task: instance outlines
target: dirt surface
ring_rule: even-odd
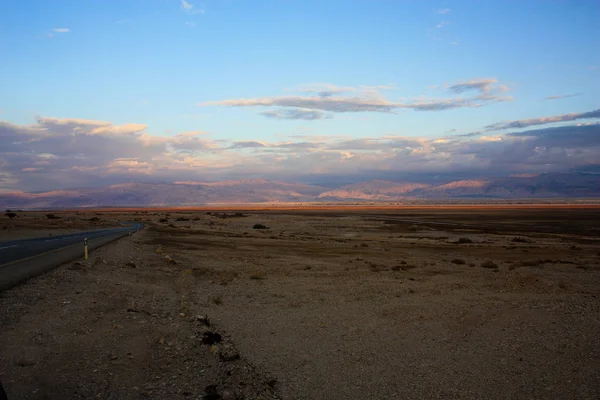
[[[74,233],[87,230],[101,229],[109,227],[119,226],[119,220],[115,218],[131,218],[131,215],[120,214],[117,216],[92,212],[59,212],[55,211],[39,212],[20,212],[13,212],[17,215],[12,219],[0,214],[0,241],[17,240]]]
[[[94,252],[89,263],[71,263],[0,295],[0,377],[9,396],[16,398],[130,398],[299,399],[550,398],[597,399],[600,395],[600,238],[597,229],[600,210],[586,207],[574,209],[509,209],[417,210],[333,212],[300,210],[269,212],[160,211],[99,213],[101,220],[86,225],[139,220],[146,224],[144,231]],[[19,226],[11,230],[26,229],[28,216],[23,216]],[[221,343],[212,343],[218,333]],[[261,223],[266,229],[252,229]]]

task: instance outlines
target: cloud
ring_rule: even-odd
[[[184,11],[188,12],[192,10],[194,6],[186,1],[185,0],[181,0],[181,7]]]
[[[478,78],[467,81],[459,82],[449,87],[449,91],[456,93],[463,93],[467,91],[474,90],[479,91],[483,93],[487,93],[491,91],[498,82],[498,80],[493,78]],[[500,90],[504,90],[504,86],[496,87],[500,89]]]
[[[421,148],[428,145],[429,140],[420,138],[402,137],[383,137],[381,138],[366,138],[356,139],[337,141],[336,143],[328,145],[327,148],[331,150],[351,150],[355,151],[366,150],[380,150],[403,149],[408,149]]]
[[[96,135],[100,134],[107,135],[133,135],[141,132],[146,129],[146,125],[140,124],[125,124],[116,126],[109,122],[92,120],[46,117],[38,117],[38,123],[43,126],[45,131],[60,134],[71,132],[72,136],[79,135]]]
[[[232,149],[255,148],[262,148],[266,145],[262,143],[257,141],[236,141],[229,147]]]
[[[70,33],[70,29],[68,28],[55,28],[49,33],[45,34],[46,37],[51,38],[52,38],[58,34]]]
[[[281,96],[277,97],[273,97],[250,99],[236,99],[201,103],[200,106],[218,106],[241,107],[257,106],[270,107],[293,107],[307,109],[311,109],[334,112],[362,112],[366,111],[381,112],[390,112],[394,108],[398,108],[397,104],[384,100],[372,100],[355,97],[320,97],[316,96],[312,97],[294,96]]]
[[[184,21],[184,24],[193,28],[197,27],[196,26],[196,24],[195,23],[190,21],[186,21],[185,23]]]
[[[574,94],[557,95],[549,96],[544,98],[544,100],[553,100],[567,98],[579,96],[583,93],[572,93]]]
[[[300,85],[295,91],[302,93],[313,93],[320,97],[330,97],[337,94],[352,92],[360,92],[366,94],[370,92],[375,92],[381,90],[393,90],[397,88],[393,85],[362,85],[357,87],[347,86],[341,86],[325,83],[317,83],[319,84]]]
[[[320,97],[330,97],[337,94],[348,92],[354,92],[358,90],[353,87],[342,87],[331,84],[313,84],[311,85],[306,85],[302,86],[297,89],[298,92],[309,93],[314,93]]]
[[[267,111],[260,113],[270,118],[289,119],[324,119],[324,114],[314,113],[308,114],[309,110],[334,113],[367,112],[393,113],[399,109],[411,109],[419,111],[439,111],[457,108],[471,107],[475,108],[495,102],[512,100],[511,96],[500,95],[509,89],[493,78],[483,78],[458,83],[449,87],[449,92],[461,94],[468,91],[479,91],[479,93],[470,97],[432,98],[419,98],[412,101],[395,102],[387,100],[380,92],[394,87],[385,85],[380,86],[342,87],[324,84],[301,87],[300,91],[317,94],[313,96],[279,96],[259,98],[221,100],[204,102],[198,105],[202,106],[251,107],[284,107],[284,110]],[[350,92],[357,93],[352,96],[332,96],[339,93]],[[297,112],[291,112],[295,108],[300,110]]]
[[[270,118],[280,119],[301,120],[312,120],[332,118],[330,115],[323,112],[319,110],[301,109],[295,109],[281,109],[265,111],[260,113],[260,114]]]
[[[536,118],[517,120],[496,123],[485,126],[485,130],[500,130],[524,128],[537,125],[549,124],[553,123],[573,121],[583,119],[591,119],[600,118],[600,108],[592,111],[581,113],[572,113],[555,116],[542,117]]]
[[[181,3],[180,7],[183,11],[189,15],[193,15],[200,14],[204,13],[204,10],[200,8],[196,8],[196,6],[190,2],[189,2],[185,0],[181,0]]]
[[[448,14],[451,10],[449,8],[445,8],[443,9],[437,9],[434,11],[438,14]]]
[[[180,133],[176,136],[183,137],[196,137],[202,135],[207,135],[208,133],[204,131],[187,131],[185,132]]]
[[[447,21],[441,21],[440,23],[436,25],[437,30],[438,29],[442,28],[450,23]]]

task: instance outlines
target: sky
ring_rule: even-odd
[[[172,0],[0,0],[0,191],[41,191],[132,182],[210,181],[258,178],[313,183],[332,186],[372,179],[403,181],[439,181],[529,173],[585,171],[600,172],[600,24],[600,1],[496,1],[322,0],[318,1]]]

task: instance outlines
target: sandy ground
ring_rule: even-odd
[[[243,215],[186,211],[102,214],[102,221],[74,222],[88,225],[138,219],[147,223],[144,231],[94,252],[89,263],[71,263],[0,295],[0,380],[14,398],[119,398],[328,399],[519,398],[597,399],[600,395],[600,242],[597,229],[600,212],[588,209],[538,212],[445,211],[363,215],[348,213],[252,213]],[[223,337],[221,343],[203,344],[218,333]],[[25,216],[17,229],[27,229]],[[269,229],[252,229],[259,222]],[[202,318],[208,315],[210,327]]]

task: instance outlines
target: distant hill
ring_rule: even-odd
[[[392,200],[408,196],[408,194],[416,190],[430,187],[431,185],[419,183],[407,183],[387,181],[377,180],[361,182],[341,187],[336,189],[325,191],[318,196],[317,199],[324,200],[377,200],[381,201]]]
[[[40,193],[0,192],[0,207],[4,209],[13,208],[53,208],[86,207],[187,206],[215,203],[250,203],[348,201],[400,201],[404,199],[470,199],[567,198],[600,198],[600,174],[568,173],[549,173],[469,180],[462,180],[437,184],[375,180],[355,183],[334,189],[313,185],[265,180],[247,180],[214,182],[132,183],[114,185],[103,187],[60,190]]]
[[[474,198],[481,197],[505,199],[526,198],[589,198],[600,197],[600,174],[566,173],[546,173],[548,174],[527,175],[475,180],[463,180],[417,190],[410,194],[416,197],[431,198]]]
[[[261,180],[248,181],[216,182],[212,183],[190,182],[168,183],[132,183],[113,185],[107,187],[85,188],[38,193],[0,193],[0,204],[2,208],[97,207],[128,206],[172,206],[200,205],[210,203],[249,203],[311,201],[323,191],[322,187],[300,184]]]

